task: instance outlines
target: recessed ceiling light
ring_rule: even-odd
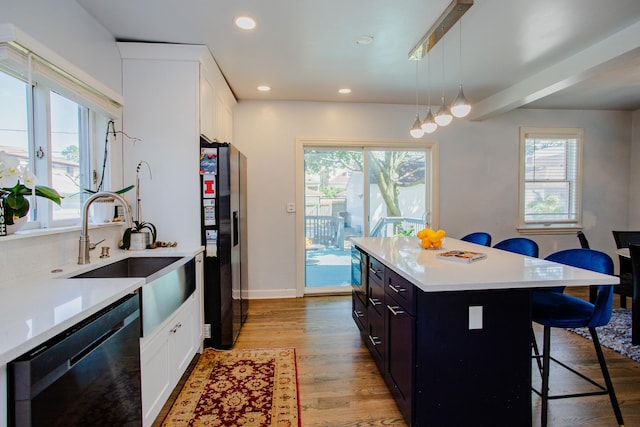
[[[351,89],[347,88],[341,88],[337,91],[341,94],[347,94],[351,93]]]
[[[261,85],[257,87],[257,90],[263,92],[267,92],[271,90],[271,87],[266,85]]]
[[[236,18],[234,22],[237,27],[246,30],[250,30],[255,28],[256,27],[256,23],[254,19],[250,17],[246,16],[241,16]]]
[[[369,35],[362,35],[357,38],[356,39],[356,44],[361,45],[367,45],[372,43],[374,39],[373,36]]]

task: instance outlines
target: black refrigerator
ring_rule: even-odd
[[[203,293],[204,297],[205,347],[228,349],[235,343],[248,312],[247,289],[247,259],[246,158],[237,148],[228,143],[209,142],[201,137],[200,152],[202,242],[205,247]]]

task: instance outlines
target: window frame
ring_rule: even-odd
[[[78,141],[82,153],[79,166],[81,174],[86,176],[83,187],[94,188],[96,173],[101,173],[98,164],[102,162],[102,149],[98,146],[108,127],[108,122],[119,121],[121,117],[122,102],[101,90],[100,85],[96,86],[91,78],[70,64],[63,62],[53,63],[17,42],[3,41],[0,45],[0,71],[25,83],[27,88],[28,117],[27,130],[29,134],[28,153],[31,171],[37,176],[38,184],[52,187],[53,171],[51,152],[50,94],[55,93],[77,104],[86,111],[79,123],[81,135]],[[54,219],[51,202],[36,196],[31,202],[30,220],[22,229],[39,229],[77,226],[80,222],[81,209],[78,209],[78,217],[63,219]],[[106,188],[109,188],[111,164],[109,160],[104,172]],[[36,155],[41,146],[45,156]],[[89,195],[81,196],[79,204]],[[51,56],[46,50],[42,55]]]
[[[519,178],[518,201],[518,231],[523,234],[562,234],[573,233],[582,229],[582,185],[583,177],[582,170],[584,138],[584,132],[582,128],[552,128],[530,127],[521,127],[519,134]],[[575,139],[576,143],[574,160],[575,164],[570,166],[575,167],[575,179],[571,182],[574,188],[571,192],[572,198],[571,202],[575,207],[575,219],[539,221],[527,221],[525,209],[526,197],[526,185],[528,181],[526,175],[526,142],[533,137],[562,140]],[[566,161],[564,166],[569,167]]]

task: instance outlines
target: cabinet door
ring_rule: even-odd
[[[171,393],[173,387],[172,383],[173,371],[170,362],[170,355],[168,335],[166,331],[162,330],[151,337],[145,338],[141,346],[141,375],[142,397],[143,423],[144,427],[151,426]]]
[[[385,378],[390,389],[395,398],[397,404],[407,423],[411,424],[412,416],[412,407],[414,384],[414,346],[415,318],[392,298],[387,297],[386,303],[387,313],[386,317],[387,323],[387,368]]]
[[[368,306],[368,324],[366,341],[365,342],[370,351],[372,356],[378,367],[382,375],[384,375],[385,369],[385,330],[384,315],[382,315],[371,305]]]
[[[200,65],[200,77],[199,81],[200,85],[200,133],[208,139],[212,141],[217,137],[216,132],[216,103],[217,99],[214,86],[208,73],[207,69],[204,65]]]
[[[187,368],[197,350],[197,339],[199,328],[197,322],[199,311],[195,304],[196,300],[194,293],[185,303],[170,330],[172,335],[171,341],[175,371],[174,380],[176,384]]]
[[[367,329],[368,324],[367,313],[367,309],[362,301],[355,291],[352,294],[352,317],[361,333],[365,333]]]

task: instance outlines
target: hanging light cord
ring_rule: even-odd
[[[459,23],[459,79],[461,86],[462,84],[462,18],[460,18]]]
[[[419,107],[418,88],[419,81],[418,76],[418,62],[417,60],[415,61],[416,65],[416,77],[415,75],[416,83],[416,114],[419,114]]]
[[[445,31],[443,25],[442,30],[443,34],[441,39],[442,43],[442,100],[444,103],[444,85],[445,79],[444,75],[445,69],[444,60],[445,62],[444,42],[444,37]]]

